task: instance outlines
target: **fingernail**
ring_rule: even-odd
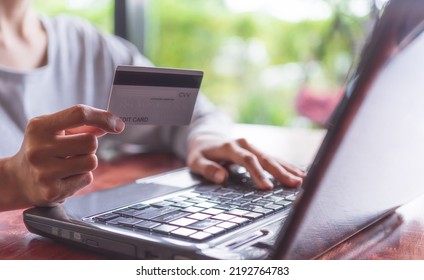
[[[115,119],[114,128],[115,132],[119,132],[123,131],[124,127],[125,129],[125,124],[120,118],[116,117]]]
[[[214,182],[219,183],[223,183],[225,179],[225,173],[221,171],[219,171],[219,170],[215,172],[214,177],[213,175]]]
[[[268,178],[264,178],[263,180],[264,184],[266,187],[266,188],[271,189],[275,186],[274,185]]]
[[[296,181],[296,186],[298,186],[302,185],[303,181],[303,179],[301,178],[297,178]]]
[[[289,178],[291,182],[289,185],[290,186],[296,187],[300,186],[303,182],[303,179],[301,177],[291,176],[289,177],[291,178]]]

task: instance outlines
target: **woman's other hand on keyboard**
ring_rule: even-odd
[[[301,185],[305,175],[304,171],[281,160],[265,154],[255,147],[250,144],[246,139],[229,140],[210,135],[203,135],[192,140],[189,145],[189,150],[187,164],[192,171],[216,183],[221,184],[227,180],[229,175],[227,169],[219,163],[235,163],[245,167],[254,181],[260,189],[273,189],[273,184],[267,175],[267,172],[284,185],[290,187],[297,187]]]

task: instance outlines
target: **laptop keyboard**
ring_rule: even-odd
[[[134,231],[158,233],[192,241],[203,241],[228,232],[277,212],[287,210],[295,199],[298,189],[286,188],[278,184],[270,191],[257,190],[252,183],[243,182],[239,184],[215,185],[200,185],[184,192],[179,192],[172,196],[165,199],[148,204],[140,203],[132,205],[113,211],[95,216],[91,218],[93,222],[110,225]]]

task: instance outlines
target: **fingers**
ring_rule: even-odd
[[[207,159],[203,157],[197,157],[196,160],[189,163],[189,168],[194,172],[200,175],[201,175],[207,179],[218,184],[222,184],[226,181],[228,177],[228,173],[226,169],[224,167],[217,163],[213,161]]]
[[[41,143],[32,143],[31,141],[27,141],[26,149],[25,153],[28,160],[31,165],[38,166],[53,165],[49,162],[59,159],[65,159],[76,156],[93,154],[96,152],[98,145],[97,139],[94,135],[88,134],[76,134],[78,135],[61,136],[57,136],[52,140]],[[53,164],[60,164],[56,162]]]
[[[47,132],[54,133],[65,130],[71,131],[75,128],[87,125],[109,133],[118,133],[122,131],[125,125],[121,119],[109,112],[84,105],[77,105],[70,108],[48,115],[41,116],[33,120],[36,124],[37,127],[44,126],[43,132]]]
[[[249,151],[253,153],[258,159],[262,168],[266,170],[276,179],[280,182],[287,186],[297,187],[301,185],[305,175],[304,171],[294,166],[284,162],[263,154],[256,148],[249,143],[244,139],[235,140],[240,146]]]
[[[218,162],[224,161],[238,164],[245,167],[253,180],[260,189],[273,189],[273,184],[269,177],[269,173],[277,180],[286,186],[296,187],[301,185],[306,172],[298,168],[282,161],[266,155],[253,146],[244,139],[240,139],[233,141],[222,142],[224,141],[216,138],[214,142],[210,139],[201,139],[193,142],[191,148],[196,152],[192,152],[188,162],[190,168],[195,172],[200,174],[216,183],[223,183],[222,178],[228,178],[228,173]]]
[[[120,133],[125,126],[121,119],[106,111],[83,105],[77,105],[53,114],[36,117],[28,123],[21,149],[15,158],[19,160],[21,172],[18,176],[28,200],[34,205],[52,205],[61,201],[92,181],[92,171],[98,166],[97,158],[95,154],[98,147],[97,137],[101,136],[107,133]]]
[[[231,148],[227,151],[231,154],[233,154],[232,159],[233,162],[241,165],[245,167],[249,173],[251,177],[256,183],[260,189],[273,189],[273,184],[268,177],[260,163],[256,155],[250,151],[238,145],[231,145]]]
[[[100,137],[106,134],[107,132],[103,130],[96,127],[90,126],[83,126],[74,128],[68,129],[66,129],[64,134],[67,135],[76,134],[87,133],[97,136],[95,137]]]
[[[254,154],[262,161],[263,161],[262,164],[268,164],[264,161],[272,158],[270,157],[265,155],[261,152],[255,147],[249,143],[246,139],[242,138],[241,139],[237,139],[236,141],[239,145],[245,149],[250,151]],[[293,174],[300,177],[304,177],[305,176],[305,172],[299,168],[285,162],[281,160],[273,159],[272,161],[272,165],[276,164],[282,166],[284,169]]]
[[[267,176],[259,161],[257,156],[253,153],[247,149],[241,147],[237,141],[233,142],[227,142],[217,149],[208,150],[204,151],[204,156],[212,160],[219,161],[223,160],[232,162],[244,166],[248,171],[253,180],[255,181],[259,188],[264,189],[272,189],[273,185]]]
[[[98,165],[98,160],[96,154],[85,155],[77,156],[65,159],[59,159],[53,160],[49,162],[49,166],[45,166],[41,169],[47,174],[43,177],[48,177],[52,180],[59,179],[63,180],[73,176],[83,174],[92,171],[96,169]]]
[[[54,151],[50,151],[52,157],[53,156],[61,158],[65,158],[73,156],[90,154],[94,154],[98,147],[98,141],[96,136],[91,134],[77,134],[75,135],[61,136],[57,136],[54,147]]]
[[[27,195],[31,205],[44,206],[53,206],[59,203],[69,196],[73,194],[78,190],[86,186],[92,182],[93,178],[92,171],[96,168],[98,163],[95,154],[90,154],[63,159],[55,158],[48,161],[44,161],[36,165],[33,164],[31,168],[31,175],[27,186],[25,185]]]
[[[77,175],[86,173],[92,171],[97,167],[98,161],[95,153],[97,149],[97,139],[94,135],[88,134],[75,134],[77,135],[61,136],[57,136],[55,141],[43,145],[39,145],[27,150],[26,157],[31,167],[35,181],[40,183],[41,185],[60,180]]]
[[[281,160],[277,160],[278,164],[282,166],[287,170],[293,174],[300,177],[304,177],[306,176],[306,172],[303,170],[299,168],[292,165]]]
[[[262,158],[260,162],[261,162],[262,167],[268,171],[274,178],[283,184],[287,186],[289,186],[296,187],[301,185],[303,180],[303,176],[295,172],[291,169],[286,168],[278,162],[278,161],[271,158]]]
[[[31,198],[32,202],[31,204],[37,206],[48,206],[50,207],[55,206],[61,203],[68,197],[72,195],[80,189],[90,184],[93,180],[93,175],[90,171],[82,174],[74,175],[65,179],[60,180],[50,185],[45,185],[39,189],[38,193]]]

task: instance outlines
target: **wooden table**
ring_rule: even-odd
[[[418,199],[398,209],[395,214],[356,235],[321,257],[323,259],[424,259],[424,197]],[[28,232],[22,221],[22,210],[18,210],[0,213],[0,259],[106,259],[106,256],[65,245]],[[273,154],[298,165],[306,165],[311,161],[326,131],[251,125],[238,125],[234,131],[234,137],[245,136],[255,145],[261,148],[264,152]],[[108,188],[127,183],[139,178],[155,174],[183,166],[185,163],[167,154],[147,154],[131,156],[111,162],[101,162],[95,173],[95,179],[93,183],[76,194],[77,195]]]

